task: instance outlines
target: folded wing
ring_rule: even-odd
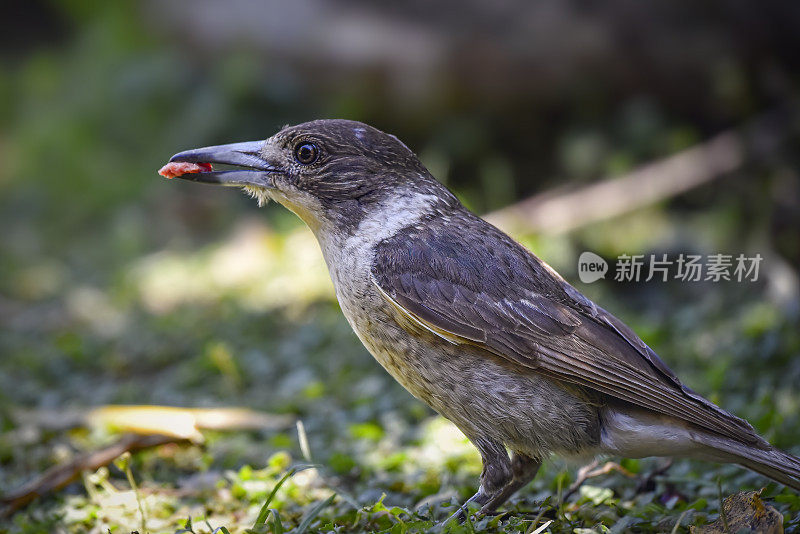
[[[371,274],[373,282],[388,301],[410,320],[450,342],[477,345],[500,357],[561,380],[582,386],[625,402],[680,419],[704,429],[756,446],[767,446],[747,422],[728,413],[684,386],[656,354],[623,323],[582,295],[536,257],[497,229],[467,213],[451,215],[448,220],[433,218],[426,224],[407,228],[378,245]],[[481,231],[464,233],[461,228],[474,228],[477,222]]]

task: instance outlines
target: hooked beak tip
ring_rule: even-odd
[[[166,170],[170,175],[160,172],[169,178],[176,177],[191,181],[234,186],[246,186],[244,185],[272,188],[272,175],[282,173],[282,170],[265,159],[261,154],[265,141],[256,141],[206,147],[179,152],[171,157],[168,164],[162,170]],[[240,169],[216,171],[211,168],[212,163],[232,165],[244,167]]]

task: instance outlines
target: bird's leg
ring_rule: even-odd
[[[454,520],[463,521],[468,511],[469,504],[474,503],[481,506],[481,510],[499,494],[514,478],[511,461],[503,444],[493,440],[480,438],[471,440],[481,454],[483,467],[480,479],[480,486],[476,494],[469,499],[451,516],[444,523]]]
[[[526,485],[534,478],[542,464],[541,460],[529,457],[523,454],[515,452],[511,460],[512,478],[484,504],[479,513],[485,514],[493,512],[517,491]]]

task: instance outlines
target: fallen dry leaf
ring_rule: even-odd
[[[692,526],[690,530],[692,534],[734,534],[743,530],[760,534],[784,534],[783,523],[784,519],[781,513],[760,498],[762,489],[758,491],[742,492],[727,497],[723,503],[720,517],[713,523],[702,526]]]

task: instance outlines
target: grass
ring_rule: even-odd
[[[33,407],[50,416],[101,404],[149,403],[182,406],[236,405],[296,416],[303,425],[284,431],[205,432],[203,444],[169,445],[131,455],[20,511],[0,526],[0,532],[296,532],[535,532],[546,523],[545,532],[686,532],[688,525],[706,523],[717,518],[720,494],[767,486],[763,495],[787,517],[787,531],[799,527],[800,497],[738,467],[681,460],[642,488],[637,481],[616,472],[590,481],[566,501],[561,499],[577,468],[551,458],[531,485],[520,492],[500,514],[460,524],[439,524],[475,491],[481,467],[477,453],[452,425],[415,400],[380,369],[354,337],[326,286],[317,280],[319,265],[297,270],[298,257],[314,257],[313,244],[291,227],[279,234],[248,221],[249,230],[230,228],[231,235],[198,248],[146,255],[115,268],[101,265],[81,283],[63,281],[43,296],[28,296],[6,287],[11,327],[0,340],[0,423],[0,487],[13,488],[49,466],[107,443],[115,434],[104,428],[61,428],[34,423],[17,414],[20,407]],[[687,383],[753,422],[772,442],[787,449],[800,442],[797,422],[800,336],[794,316],[771,304],[758,291],[742,292],[732,285],[686,306],[677,287],[650,285],[644,306],[611,283],[591,288],[594,297],[617,302],[616,308],[677,370]],[[212,283],[217,264],[236,270],[231,250],[252,251],[244,257],[270,268],[269,276],[316,290],[293,294],[290,306],[271,284],[242,266],[234,283]],[[623,460],[623,467],[641,477],[658,468],[659,460]],[[151,277],[175,277],[163,264],[202,281],[174,285]],[[109,268],[106,284],[89,285],[87,280]],[[39,266],[21,261],[13,279]],[[168,289],[149,294],[148,283]]]
[[[153,404],[190,407],[239,406],[296,417],[303,425],[280,431],[204,432],[204,443],[171,444],[133,454],[0,521],[0,533],[287,532],[682,532],[718,517],[720,495],[767,485],[763,495],[785,515],[787,532],[800,530],[799,496],[735,466],[680,461],[645,486],[616,472],[591,481],[568,499],[562,499],[578,468],[550,458],[535,481],[515,496],[499,516],[443,526],[438,524],[474,493],[481,467],[477,453],[456,429],[405,392],[368,356],[341,315],[316,244],[291,214],[273,207],[258,211],[235,192],[208,191],[158,179],[153,172],[177,148],[264,137],[284,122],[337,110],[349,116],[425,129],[423,156],[441,179],[450,176],[473,206],[497,207],[512,198],[512,170],[524,181],[519,191],[535,191],[549,173],[549,185],[623,171],[680,147],[663,147],[665,139],[702,138],[703,128],[673,114],[669,101],[640,115],[630,112],[640,99],[620,103],[601,93],[569,98],[577,112],[553,132],[548,120],[532,133],[557,140],[567,166],[579,160],[580,137],[564,134],[585,129],[581,109],[605,109],[595,120],[599,131],[614,130],[594,166],[573,172],[547,161],[515,167],[501,157],[535,160],[551,149],[522,136],[509,147],[505,124],[520,124],[517,101],[509,101],[509,120],[434,113],[423,105],[416,120],[401,109],[395,123],[370,111],[390,107],[381,92],[313,90],[289,76],[273,76],[275,64],[251,53],[236,54],[208,64],[171,46],[171,36],[146,31],[133,2],[113,2],[96,10],[59,2],[71,28],[63,43],[29,49],[0,78],[0,154],[0,463],[0,492],[16,487],[48,468],[117,439],[112,428],[67,425],[74,415],[104,404]],[[673,367],[688,385],[750,421],[775,445],[800,453],[800,335],[796,300],[783,302],[778,285],[694,284],[620,284],[600,282],[579,288],[629,323]],[[792,250],[797,232],[776,229],[777,200],[797,169],[793,152],[679,200],[560,237],[521,236],[526,244],[574,282],[576,255],[590,249],[606,257],[674,250],[705,253]],[[659,460],[622,460],[625,468],[641,477],[659,468]],[[637,126],[654,113],[657,120],[644,135]]]

